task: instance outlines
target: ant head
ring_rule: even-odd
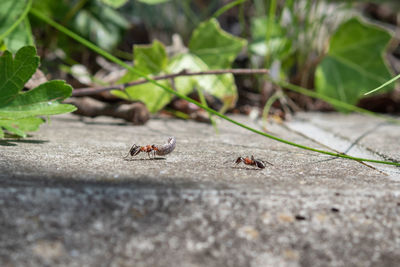
[[[243,158],[242,157],[238,157],[235,162],[237,164],[243,161]]]
[[[140,146],[134,144],[131,148],[129,152],[130,155],[133,156],[137,155],[140,151]]]

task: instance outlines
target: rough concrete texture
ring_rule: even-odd
[[[302,150],[256,135],[225,122],[220,122],[218,136],[211,126],[188,121],[165,119],[153,119],[145,126],[131,126],[110,118],[82,119],[72,115],[55,116],[51,122],[27,139],[0,141],[0,266],[399,266],[400,255],[400,168],[374,164],[363,164],[355,161],[339,159]],[[399,126],[385,124],[378,120],[358,115],[318,114],[299,114],[295,119],[282,125],[277,124],[269,125],[268,129],[272,134],[299,143],[327,150],[332,149],[370,158],[400,160]],[[163,144],[171,134],[177,138],[176,150],[166,157],[151,160],[143,153],[127,161],[123,159],[132,144]],[[237,157],[251,155],[275,164],[264,169],[242,165],[234,166],[233,162]],[[234,118],[259,129],[260,124],[243,117]]]

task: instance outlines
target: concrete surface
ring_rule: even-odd
[[[219,136],[210,125],[169,119],[152,119],[146,126],[131,126],[110,118],[82,119],[72,115],[54,116],[51,122],[25,140],[0,140],[0,266],[397,266],[400,261],[400,168],[374,164],[364,164],[297,149],[256,135],[225,122],[219,122]],[[274,124],[267,127],[271,133],[288,140],[322,149],[333,149],[355,155],[379,159],[400,160],[399,126],[384,123],[380,120],[358,115],[320,114],[298,114],[295,119],[282,125]],[[171,134],[177,138],[177,146],[174,152],[164,158],[149,160],[144,153],[128,161],[123,159],[132,144],[163,144]],[[242,165],[234,166],[233,162],[237,157],[251,155],[274,164],[262,170]],[[241,116],[234,118],[257,128],[260,124]]]

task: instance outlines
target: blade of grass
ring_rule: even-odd
[[[89,48],[100,55],[142,77],[151,83],[158,86],[167,92],[175,95],[178,97],[196,105],[201,108],[231,123],[255,133],[282,143],[306,150],[316,152],[323,154],[352,160],[370,162],[389,165],[400,166],[400,163],[396,162],[385,161],[354,157],[340,153],[336,153],[332,152],[309,147],[286,140],[263,132],[236,121],[190,98],[180,93],[175,91],[171,88],[161,84],[145,75],[141,72],[105,51],[56,22],[39,11],[35,9],[31,9],[31,14],[72,38]]]
[[[368,95],[377,91],[388,85],[393,82],[400,78],[400,74],[396,76],[395,77],[388,81],[376,88],[364,94],[364,95]]]
[[[1,41],[9,34],[24,20],[31,8],[32,4],[32,0],[28,0],[28,2],[23,12],[19,18],[2,34],[0,36],[0,41]]]
[[[269,111],[273,103],[277,100],[282,96],[281,91],[276,91],[268,100],[265,105],[263,109],[263,111],[262,115],[264,128],[266,127],[266,125],[268,118]]]
[[[28,38],[28,44],[34,46],[34,41],[33,37],[30,23],[28,18],[26,17],[28,16],[25,16],[24,21],[25,28]]]
[[[232,2],[231,2],[225,5],[219,9],[213,14],[212,18],[216,18],[223,14],[224,13],[228,10],[248,0],[237,0]]]
[[[268,25],[266,31],[265,40],[265,44],[269,44],[270,42],[272,30],[272,25],[276,24],[275,23],[275,17],[277,6],[277,1],[275,0],[271,0],[270,3],[268,14]],[[270,66],[271,60],[270,45],[267,45],[266,47],[267,49],[265,59],[265,65],[267,69]]]

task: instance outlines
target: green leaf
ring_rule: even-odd
[[[19,24],[17,28],[8,35],[4,40],[7,50],[12,51],[10,52],[15,53],[21,48],[28,45],[33,45],[33,38],[29,21],[26,17],[23,22]]]
[[[4,137],[3,129],[20,136],[25,137],[27,131],[35,131],[44,120],[36,116],[59,114],[76,110],[74,106],[66,104],[61,104],[60,102],[71,95],[72,91],[72,87],[62,81],[55,80],[44,83],[29,91],[20,93],[25,84],[33,74],[38,66],[39,62],[39,58],[37,57],[35,47],[29,46],[19,49],[14,59],[10,52],[6,51],[0,58],[0,138]]]
[[[317,92],[350,104],[356,104],[363,94],[385,82],[391,78],[391,74],[388,69],[383,59],[383,52],[392,36],[386,31],[374,26],[361,23],[358,19],[354,18],[339,27],[337,31],[332,37],[328,53],[316,70],[315,81]],[[392,85],[386,87],[384,91],[388,91],[393,89]]]
[[[147,75],[155,75],[165,73],[168,61],[164,45],[156,40],[150,45],[138,45],[134,46],[134,68]],[[156,112],[162,108],[171,101],[172,97],[169,93],[167,93],[161,88],[152,84],[147,83],[142,85],[134,86],[126,88],[124,92],[115,90],[112,91],[113,94],[124,99],[133,100],[139,100],[145,103],[150,112]],[[122,83],[129,82],[139,79],[137,75],[130,72],[125,75],[120,81]],[[169,81],[160,81],[163,85],[170,86]]]
[[[193,33],[189,43],[190,52],[194,54],[204,61],[211,69],[220,68],[229,68],[238,54],[246,44],[246,40],[234,36],[222,30],[219,25],[216,19],[211,19],[211,20],[201,23]]]
[[[14,60],[10,52],[6,51],[4,53],[0,58],[0,107],[7,105],[11,100],[17,96],[18,92],[22,89],[24,85],[30,78],[35,72],[39,64],[39,58],[36,54],[36,49],[31,46],[27,46],[20,49],[17,53]]]
[[[38,130],[39,126],[45,121],[41,118],[33,117],[28,117],[30,118],[25,118],[17,120],[14,120],[0,119],[0,130],[2,126],[6,130],[22,137],[26,137],[26,133],[24,132],[30,131],[34,131]]]
[[[187,88],[179,92],[186,94],[190,93],[194,88],[194,86],[199,86],[201,90],[202,90],[220,99],[229,106],[232,106],[236,100],[237,90],[232,73],[222,75],[204,75],[185,77],[179,77],[175,79],[176,88]],[[207,64],[195,55],[189,53],[183,54],[174,57],[168,67],[170,72],[179,72],[183,70],[198,71],[205,71],[210,70]]]
[[[274,21],[271,22],[267,17],[258,17],[251,20],[251,30],[252,40],[253,40],[249,46],[249,50],[254,54],[261,56],[272,56],[275,58],[281,59],[289,55],[291,48],[291,41],[285,36],[287,35],[286,30],[280,25]],[[268,40],[266,39],[267,33],[267,28],[271,29],[270,30],[270,35]]]
[[[84,8],[80,10],[74,18],[72,25],[73,29],[93,42],[102,48],[109,50],[116,46],[120,40],[122,31],[129,27],[128,21],[123,18],[120,13],[108,6],[102,4],[96,1],[90,1]]]
[[[102,2],[114,8],[118,8],[122,6],[127,3],[128,0],[102,0]]]
[[[151,45],[134,45],[134,67],[147,74],[158,74],[165,70],[168,60],[165,49],[164,45],[159,41],[155,40]]]
[[[126,88],[125,92],[116,90],[112,91],[113,94],[119,97],[129,100],[139,100],[145,103],[150,112],[155,113],[161,109],[170,102],[173,96],[161,88],[155,85],[150,83],[140,85]],[[163,80],[158,82],[166,86],[170,86],[168,81]]]
[[[29,2],[26,0],[1,0],[0,3],[0,41],[5,37],[12,31],[15,30],[12,28],[16,27],[15,22],[23,15],[26,8]]]
[[[219,26],[217,21],[213,19],[200,25],[194,32],[190,42],[190,53],[180,54],[169,60],[166,53],[164,45],[158,41],[154,41],[152,45],[139,45],[134,47],[134,68],[142,73],[146,75],[156,75],[179,72],[183,70],[196,71],[204,71],[216,68],[229,68],[237,55],[246,43],[245,40],[235,37],[223,31]],[[226,106],[231,106],[235,103],[237,96],[237,90],[234,81],[233,75],[229,74],[223,75],[210,75],[193,77],[178,77],[174,79],[175,89],[180,93],[185,95],[193,91],[196,86],[200,89],[222,100]],[[156,112],[165,106],[173,97],[153,84],[145,84],[143,85],[129,87],[124,91],[112,91],[113,94],[119,97],[130,100],[139,100],[143,101],[151,112]],[[130,82],[139,79],[138,75],[129,72],[119,81],[122,83]],[[162,81],[163,85],[169,86],[170,81]]]
[[[51,115],[65,113],[73,111],[77,109],[73,105],[65,104],[61,104],[60,102],[72,94],[72,87],[63,81],[58,80],[54,80],[42,84],[35,88],[24,93],[18,94],[12,102],[6,106],[0,109],[0,118],[17,119],[42,115]]]

